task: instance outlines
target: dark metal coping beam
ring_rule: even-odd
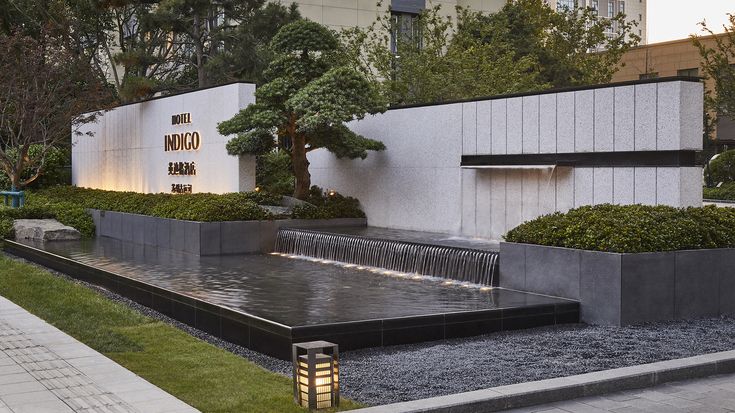
[[[689,167],[698,166],[696,158],[696,150],[670,150],[668,151],[642,151],[608,152],[564,153],[518,154],[490,155],[466,155],[461,157],[461,167],[468,167],[530,166],[545,165],[580,167]]]

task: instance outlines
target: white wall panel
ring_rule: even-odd
[[[477,103],[477,153],[482,154],[489,154],[493,153],[492,146],[492,101],[481,101]]]
[[[614,151],[633,151],[635,147],[635,86],[623,86],[614,88]]]
[[[523,152],[523,97],[517,97],[508,99],[507,100],[507,154],[519,154]]]
[[[574,152],[592,152],[594,149],[594,90],[584,90],[575,92],[575,141]]]
[[[217,123],[230,118],[241,109],[254,102],[254,84],[233,84],[220,87],[207,89],[121,106],[106,112],[96,122],[85,125],[82,132],[92,132],[94,136],[74,136],[72,182],[76,186],[122,191],[130,191],[151,193],[170,192],[172,184],[192,185],[192,191],[221,193],[251,190],[255,185],[254,175],[249,177],[240,176],[240,171],[249,171],[253,168],[241,169],[239,157],[227,155],[225,145],[228,138],[221,136],[216,129]],[[197,131],[202,139],[199,150],[181,151],[164,151],[164,136],[168,134]],[[179,162],[194,162],[196,166],[196,176],[169,176],[168,163]],[[172,125],[172,114],[191,113],[191,124]]]
[[[540,153],[557,153],[557,110],[556,108],[557,94],[545,94],[540,96],[539,131],[539,139],[540,143],[539,148]]]
[[[656,125],[657,117],[657,83],[651,83],[647,84],[635,85],[635,150],[640,151],[651,151],[656,150],[657,145],[656,138],[657,129]]]
[[[540,100],[538,95],[533,96],[527,96],[522,98],[523,106],[523,124],[522,128],[523,132],[522,141],[523,139],[522,147],[523,153],[534,154],[539,153],[539,137],[540,127],[539,118]]]
[[[634,170],[634,193],[635,199],[634,203],[648,205],[656,205],[657,201],[657,177],[656,168],[648,167],[636,167]]]
[[[557,105],[556,103],[557,113],[556,121],[557,129],[557,153],[571,153],[575,151],[575,92],[566,92],[557,94]]]
[[[613,175],[613,203],[622,205],[635,203],[635,195],[634,190],[635,186],[634,181],[634,168],[630,167],[624,167],[620,168],[614,168]]]
[[[614,187],[614,179],[613,168],[603,167],[595,167],[593,174],[593,183],[594,187],[593,192],[593,204],[599,204],[612,203],[613,201]]]
[[[681,143],[681,89],[682,84],[679,82],[657,83],[657,135],[658,139],[656,148],[659,150],[676,150],[680,149]]]
[[[614,101],[615,97],[613,88],[608,88],[604,89],[594,89],[594,151],[599,152],[609,152],[614,151]]]
[[[492,154],[507,154],[507,100],[504,99],[491,100],[491,118],[492,122],[491,127],[491,146]]]
[[[462,103],[462,126],[463,124],[462,137],[463,155],[473,155],[477,154],[477,102]]]

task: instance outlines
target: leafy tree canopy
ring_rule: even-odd
[[[627,22],[622,14],[610,19],[598,18],[591,9],[580,9],[567,12],[556,12],[541,0],[516,0],[508,2],[498,13],[484,14],[457,7],[457,21],[441,15],[439,6],[425,10],[411,22],[412,30],[408,33],[400,28],[406,22],[398,22],[389,12],[381,16],[367,29],[354,28],[343,32],[343,39],[354,57],[361,60],[362,66],[368,74],[382,81],[384,95],[394,104],[433,102],[585,84],[609,82],[623,53],[640,40],[632,31],[635,23]],[[606,52],[589,52],[602,49]]]
[[[729,26],[724,26],[724,33],[718,35],[704,22],[700,23],[701,27],[711,36],[711,41],[707,41],[700,36],[692,36],[693,43],[699,50],[702,60],[703,74],[709,80],[707,93],[705,97],[706,110],[714,117],[719,116],[726,116],[735,120],[735,67],[732,62],[735,62],[735,15],[729,14]]]
[[[275,57],[264,74],[265,83],[256,90],[256,103],[249,106],[227,121],[220,123],[219,132],[225,135],[238,134],[226,146],[231,155],[263,154],[276,147],[289,153],[296,181],[294,195],[303,200],[311,187],[307,153],[320,148],[325,148],[340,157],[365,158],[368,150],[382,150],[385,146],[380,142],[357,135],[345,126],[345,122],[363,118],[367,114],[382,112],[386,107],[375,84],[355,69],[355,65],[343,51],[334,33],[322,25],[306,20],[300,20],[284,26],[274,37],[270,45]]]

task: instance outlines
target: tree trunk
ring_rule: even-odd
[[[309,163],[306,155],[307,153],[305,146],[305,138],[300,135],[295,135],[292,140],[292,145],[291,155],[293,170],[295,178],[295,184],[294,197],[301,200],[305,200],[308,196],[311,183],[309,169]]]
[[[194,34],[193,38],[195,43],[196,55],[196,62],[198,78],[198,86],[201,88],[208,86],[207,78],[204,66],[205,60],[204,43],[203,34],[201,25],[202,23],[199,16],[195,14],[194,19]]]

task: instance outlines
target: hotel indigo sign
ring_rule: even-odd
[[[201,140],[200,134],[197,130],[192,132],[174,133],[164,135],[164,152],[177,151],[196,151],[200,150]],[[196,164],[192,161],[184,162],[168,162],[168,176],[189,177],[196,175]],[[172,114],[171,121],[171,125],[188,125],[192,123],[191,113]],[[171,193],[192,193],[192,184],[171,183]]]

